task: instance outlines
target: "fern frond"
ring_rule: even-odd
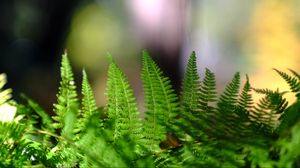
[[[200,122],[205,118],[203,117],[204,113],[205,112],[201,111],[202,107],[200,103],[200,78],[198,74],[197,69],[196,57],[195,52],[192,52],[188,61],[188,62],[182,84],[182,89],[180,98],[180,102],[183,109],[181,113],[180,114],[180,119],[178,119],[176,125],[177,125],[181,128],[180,130],[182,131],[177,131],[176,134],[182,138],[180,139],[187,139],[187,135],[184,134],[186,134],[199,136],[200,135],[204,133],[199,133],[198,130],[200,129],[199,124],[201,124],[204,122]]]
[[[221,95],[219,100],[217,104],[219,109],[219,111],[223,111],[225,113],[229,111],[227,110],[233,110],[233,109],[237,103],[238,96],[239,92],[240,82],[240,74],[238,73],[236,73],[233,78],[231,82],[229,83],[225,89],[225,90]]]
[[[246,81],[243,88],[241,93],[239,97],[238,104],[238,106],[244,110],[250,112],[252,108],[254,103],[250,92],[251,92],[251,86],[250,84],[248,75],[246,75]]]
[[[217,96],[216,87],[216,83],[215,74],[208,69],[206,67],[205,72],[205,76],[202,83],[200,90],[201,94],[201,103],[200,101],[201,106],[208,106],[209,102],[210,103],[216,102]],[[204,108],[203,110],[205,110]]]
[[[208,69],[206,67],[205,71],[205,75],[203,80],[200,86],[200,96],[199,105],[200,111],[197,117],[199,121],[192,124],[199,130],[201,129],[207,135],[210,131],[207,130],[209,130],[215,125],[216,111],[215,103],[217,99],[216,84],[215,74]],[[194,136],[198,134],[198,135],[202,135],[198,132],[197,134],[194,134]],[[202,136],[201,141],[203,141],[204,140]]]
[[[140,137],[141,133],[141,122],[139,118],[138,108],[137,107],[137,103],[135,102],[135,98],[133,94],[133,91],[129,84],[128,80],[122,71],[118,67],[114,62],[110,62],[108,73],[107,88],[108,105],[107,103],[108,118],[113,122],[113,130],[114,128],[113,136],[115,140],[121,136],[128,134],[132,135],[132,138],[136,138]]]
[[[81,113],[81,117],[79,123],[79,131],[85,132],[89,125],[93,124],[100,128],[103,127],[103,124],[101,120],[100,119],[100,115],[96,102],[91,86],[88,80],[88,77],[85,70],[83,70],[82,87],[81,94],[82,92],[82,97],[81,104],[82,108]],[[92,121],[96,121],[96,123],[92,123]]]
[[[266,96],[261,99],[260,99],[256,106],[255,106],[252,114],[251,115],[252,120],[269,127],[269,128],[272,133],[279,123],[278,119],[279,119],[281,113],[285,110],[288,105],[288,104],[287,100],[282,96],[287,92],[279,92],[279,90],[274,91],[267,89],[252,89],[257,92],[265,95]]]
[[[236,112],[236,108],[238,104],[238,99],[240,83],[240,74],[236,73],[233,78],[231,82],[226,86],[225,90],[221,95],[217,103],[217,111],[215,115],[216,121],[219,125],[214,127],[216,128],[215,132],[217,135],[224,136],[232,136],[232,134],[235,134],[234,129],[235,131],[234,125],[233,127],[234,122],[238,116],[237,116]]]
[[[74,80],[74,76],[66,53],[62,55],[61,70],[61,80],[59,90],[59,92],[57,96],[57,104],[54,105],[54,110],[56,114],[57,115],[52,118],[57,122],[53,126],[58,129],[62,128],[62,135],[68,136],[68,137],[72,136],[75,126],[76,121],[75,121],[79,111],[79,102],[77,97],[76,88]]]
[[[0,122],[8,122],[13,121],[16,113],[16,108],[13,104],[15,103],[11,100],[12,94],[11,96],[12,90],[13,89],[5,89],[3,88],[7,81],[6,80],[6,75],[4,74],[0,74]]]
[[[284,72],[280,71],[276,69],[274,69],[289,85],[292,92],[297,93],[299,93],[300,91],[300,81],[299,81],[300,79],[299,74],[292,70],[289,70],[297,77],[293,77]]]
[[[198,74],[197,69],[196,57],[195,52],[192,52],[188,61],[188,62],[182,85],[181,100],[182,104],[185,108],[187,110],[191,112],[194,114],[199,110],[200,92],[200,78]]]
[[[7,81],[6,79],[6,75],[4,74],[0,74],[0,105],[1,105],[7,102],[11,99],[12,95],[11,94],[12,90],[10,89],[5,89],[3,88]]]
[[[166,128],[170,126],[170,122],[174,119],[179,109],[178,110],[177,96],[171,86],[169,78],[163,76],[162,72],[150,56],[148,52],[143,51],[143,65],[141,79],[142,77],[145,100],[146,113],[145,120],[146,118],[145,128],[145,133],[146,137],[149,141],[148,144],[150,149],[157,148],[158,143],[165,138]]]
[[[41,119],[41,127],[50,131],[50,132],[54,132],[54,130],[52,126],[53,122],[53,121],[47,112],[34,100],[30,98],[26,95],[25,94],[21,94],[21,97],[25,99],[27,102],[27,107],[31,108]],[[25,114],[28,115],[35,115],[33,114]]]
[[[300,74],[297,72],[291,69],[287,69],[299,80],[300,80]]]
[[[226,122],[227,130],[233,135],[231,136],[236,138],[234,139],[244,143],[250,142],[249,141],[254,135],[255,134],[252,127],[252,121],[251,121],[249,116],[252,111],[254,102],[253,101],[251,93],[250,93],[252,88],[251,87],[248,76],[246,74],[246,80],[240,94],[239,95],[235,106],[232,106],[231,113],[231,114],[227,115],[227,119],[225,116]]]

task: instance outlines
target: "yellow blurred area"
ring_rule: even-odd
[[[267,88],[274,89],[280,88],[280,91],[285,91],[289,90],[288,85],[271,69],[274,68],[287,72],[287,68],[293,69],[297,72],[300,72],[299,60],[300,54],[300,41],[295,31],[295,27],[297,19],[296,11],[293,11],[292,5],[293,5],[292,1],[270,0],[265,0],[259,2],[254,10],[254,14],[251,23],[248,45],[248,55],[251,56],[255,66],[251,68],[254,70],[249,74],[252,85],[257,88]],[[290,100],[294,100],[293,95],[289,94],[286,97]]]
[[[75,66],[80,68],[84,66],[86,68],[91,70],[95,70],[103,68],[103,63],[108,61],[106,57],[107,52],[119,52],[123,41],[124,33],[121,26],[114,16],[108,9],[94,3],[92,3],[78,10],[73,19],[71,29],[67,42],[66,46],[69,54]]]

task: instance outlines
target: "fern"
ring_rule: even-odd
[[[210,70],[206,68],[205,71],[205,76],[203,80],[202,84],[200,88],[200,95],[201,93],[200,100],[201,100],[200,103],[202,110],[202,111],[211,112],[211,106],[208,104],[216,102],[217,97],[216,92],[216,83],[215,74],[210,71]]]
[[[196,128],[192,128],[200,126],[196,123],[202,122],[198,119],[204,119],[199,117],[204,115],[202,114],[201,116],[202,111],[200,111],[201,107],[200,100],[200,78],[197,72],[196,56],[195,52],[192,52],[188,61],[187,65],[186,70],[182,84],[182,88],[180,100],[181,105],[183,109],[180,115],[181,118],[178,121],[177,125],[180,124],[182,129],[183,130],[191,136],[192,135],[198,135],[199,133]],[[186,138],[188,138],[183,135],[178,135]],[[184,127],[182,123],[186,124],[184,125]],[[181,133],[179,134],[184,134],[185,133]],[[200,133],[200,135],[202,134],[204,133]]]
[[[181,99],[181,103],[183,108],[182,116],[182,120],[183,121],[179,120],[182,129],[191,136],[195,139],[203,139],[203,137],[201,138],[206,130],[209,126],[207,120],[208,114],[215,110],[210,104],[216,101],[216,88],[215,77],[213,73],[207,69],[205,71],[205,75],[204,79],[202,83],[200,82],[200,78],[197,72],[196,57],[195,51],[190,56],[187,66],[186,72],[184,76],[182,87]],[[184,127],[182,123],[186,124]]]
[[[204,78],[200,87],[200,102],[199,100],[200,110],[201,114],[204,114],[201,116],[205,118],[200,122],[204,123],[202,125],[203,129],[205,129],[206,134],[210,134],[211,127],[216,121],[214,120],[216,116],[214,116],[216,112],[217,108],[213,106],[217,100],[216,85],[216,83],[215,74],[210,71],[210,70],[206,68],[205,70],[205,74]]]
[[[58,100],[57,99],[57,104],[54,105],[54,110],[56,114],[53,118],[56,122],[54,126],[54,127],[58,129],[62,128],[62,134],[63,136],[72,137],[74,132],[75,125],[75,121],[78,114],[79,108],[79,104],[76,91],[76,87],[75,84],[72,70],[66,53],[62,56],[61,71],[61,80],[59,90],[59,92],[57,96]]]
[[[299,100],[300,94],[300,74],[290,69],[288,70],[294,75],[292,76],[284,72],[274,69],[289,85],[292,92],[296,93],[297,101],[292,104],[292,105],[288,107],[280,117],[281,122],[278,129],[281,133],[284,130],[291,128],[294,125],[300,120],[300,104]]]
[[[0,167],[14,167],[33,166],[37,166],[44,165],[53,166],[46,158],[47,148],[45,148],[39,143],[33,141],[33,137],[31,131],[33,131],[33,121],[25,117],[25,113],[22,114],[22,109],[20,109],[21,106],[14,102],[11,98],[11,94],[12,90],[8,89],[3,90],[3,86],[5,85],[6,81],[6,77],[3,73],[0,76],[0,102],[1,100],[0,109],[0,121],[1,119],[0,126]]]
[[[258,93],[263,94],[266,96],[259,100],[259,103],[256,104],[258,105],[254,107],[253,115],[250,117],[259,124],[261,124],[266,127],[265,130],[269,130],[269,132],[273,132],[277,127],[279,124],[278,120],[280,116],[285,110],[288,105],[288,103],[284,97],[283,99],[283,94],[287,93],[285,92],[274,91],[267,89],[252,89]]]
[[[162,72],[156,64],[151,58],[147,51],[143,51],[143,66],[141,78],[142,78],[144,91],[146,112],[145,121],[146,119],[145,126],[145,134],[147,142],[146,142],[149,146],[150,150],[158,150],[158,145],[161,141],[165,139],[165,135],[167,132],[167,128],[169,128],[172,121],[177,114],[178,110],[177,96],[171,86],[169,78],[163,76]]]
[[[6,80],[4,75],[0,75],[0,123],[0,167],[145,167],[300,167],[299,141],[300,106],[299,102],[300,74],[290,69],[291,75],[281,71],[274,69],[290,86],[290,90],[296,94],[297,100],[290,106],[284,96],[285,92],[274,91],[269,89],[255,89],[251,87],[248,75],[242,89],[240,89],[240,76],[237,72],[222,94],[217,98],[215,74],[206,68],[202,82],[197,72],[196,57],[194,51],[190,56],[182,84],[182,90],[179,100],[172,87],[169,78],[165,77],[162,72],[145,50],[143,56],[142,80],[144,89],[146,110],[144,120],[140,116],[132,89],[125,75],[114,61],[110,61],[106,93],[108,102],[105,108],[97,107],[93,93],[85,71],[83,71],[82,86],[81,111],[71,66],[66,54],[62,56],[61,77],[57,103],[53,106],[57,116],[50,118],[38,103],[26,96],[21,96],[27,101],[23,104],[14,102],[11,98],[11,89],[3,89]],[[252,90],[264,96],[259,102],[253,102],[251,93]]]
[[[0,105],[4,105],[3,104],[8,102],[11,98],[12,96],[11,94],[12,90],[10,89],[5,89],[3,88],[7,81],[6,80],[6,75],[4,74],[0,74]]]
[[[103,124],[101,120],[100,119],[100,112],[96,104],[96,101],[94,96],[92,90],[91,86],[88,80],[87,74],[86,74],[85,70],[83,70],[82,75],[82,88],[81,92],[83,97],[82,98],[81,107],[82,105],[81,114],[81,118],[80,118],[78,126],[79,126],[78,130],[85,132],[91,124],[101,128],[103,127]]]
[[[229,132],[233,129],[230,129],[231,125],[229,124],[233,123],[229,121],[235,117],[235,112],[238,101],[240,82],[240,74],[236,73],[233,78],[231,82],[229,83],[225,89],[225,90],[221,95],[217,104],[218,109],[217,110],[217,116],[216,120],[220,125],[217,129],[217,134],[219,134],[219,136],[226,136],[232,134]]]
[[[300,75],[296,72],[292,70],[290,70],[293,74],[296,77],[293,77],[282,71],[280,71],[276,69],[274,69],[289,85],[292,92],[296,93],[298,95],[296,95],[299,100],[300,92],[300,84],[299,79],[300,81]]]
[[[139,139],[141,138],[140,133],[141,135],[141,123],[138,114],[137,104],[135,103],[135,99],[133,95],[133,91],[130,87],[127,79],[123,73],[117,66],[114,62],[111,62],[109,68],[108,73],[107,90],[108,102],[107,106],[108,112],[108,119],[112,122],[113,128],[113,134],[114,140],[118,139],[119,137],[127,134],[131,134],[132,138]]]
[[[236,73],[233,78],[231,82],[232,83],[229,83],[225,89],[225,90],[220,97],[219,102],[218,100],[218,105],[219,111],[223,111],[224,115],[232,110],[233,110],[237,103],[239,91],[240,83],[240,74],[238,73]]]
[[[246,81],[242,90],[242,94],[241,92],[238,102],[238,105],[241,109],[246,111],[249,112],[252,110],[254,102],[253,101],[252,96],[250,92],[251,92],[251,86],[250,84],[248,75],[246,75]]]
[[[200,78],[197,72],[196,56],[194,51],[190,57],[188,61],[186,72],[183,79],[182,88],[181,99],[182,105],[187,111],[191,111],[192,115],[197,115],[197,111],[199,111],[200,91]]]

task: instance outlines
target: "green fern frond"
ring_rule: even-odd
[[[47,112],[34,100],[30,98],[26,95],[25,94],[21,94],[21,97],[27,101],[27,107],[31,108],[41,119],[41,127],[50,131],[50,132],[54,132],[54,130],[52,126],[53,122],[53,121]],[[34,115],[32,114],[25,114],[28,115]]]
[[[236,73],[233,78],[231,82],[226,86],[225,90],[221,95],[217,103],[217,109],[216,113],[211,117],[216,119],[215,124],[219,124],[216,126],[214,126],[216,130],[215,134],[222,137],[225,136],[231,136],[235,135],[235,129],[233,125],[236,120],[237,117],[240,117],[236,113],[236,109],[238,104],[238,100],[240,83],[240,74]]]
[[[163,76],[162,72],[150,56],[148,52],[143,51],[143,65],[141,79],[142,77],[145,100],[146,114],[145,118],[146,120],[145,127],[145,131],[146,139],[148,140],[147,144],[150,146],[150,150],[155,149],[161,140],[163,140],[167,131],[166,128],[170,126],[170,122],[174,119],[179,109],[178,110],[177,96],[171,86],[169,78]]]
[[[287,100],[282,96],[287,92],[279,92],[279,90],[274,91],[267,89],[252,89],[258,93],[266,95],[261,99],[260,99],[256,106],[255,106],[251,115],[252,120],[269,127],[270,131],[272,132],[278,126],[279,122],[278,120],[280,116],[285,110],[288,105],[288,104]]]
[[[5,89],[3,88],[7,81],[6,80],[6,75],[4,74],[0,74],[0,105],[1,105],[7,102],[11,99],[12,95],[11,94],[12,90],[10,89]]]
[[[82,100],[81,104],[82,108],[81,113],[81,118],[79,122],[79,130],[84,132],[89,126],[89,125],[93,124],[100,128],[103,127],[103,124],[100,119],[100,115],[96,102],[91,86],[88,80],[88,77],[85,70],[83,70],[82,87],[81,94],[82,92]],[[92,121],[96,121],[96,123],[92,123]]]
[[[3,88],[7,81],[6,80],[6,75],[4,74],[0,74],[0,122],[9,122],[13,121],[17,110],[15,106],[13,101],[11,100],[12,94],[12,89],[5,89]]]
[[[61,80],[59,90],[59,92],[57,96],[57,104],[54,105],[54,110],[56,114],[57,115],[52,118],[57,122],[53,126],[58,129],[62,128],[62,135],[68,136],[68,137],[72,136],[75,126],[76,121],[75,121],[79,111],[79,102],[77,97],[76,88],[74,80],[74,76],[66,53],[62,55],[61,70]]]
[[[213,110],[211,106],[208,104],[216,102],[217,100],[216,83],[215,74],[208,69],[206,67],[205,71],[205,75],[200,88],[200,101],[199,103],[203,112],[209,113],[210,112]]]
[[[196,57],[195,52],[192,52],[188,61],[188,62],[182,85],[181,100],[182,104],[186,110],[191,111],[195,116],[195,113],[199,110],[200,92],[200,78],[198,74],[197,69]]]
[[[233,108],[236,106],[238,98],[240,83],[240,74],[238,73],[236,73],[233,78],[231,82],[226,86],[225,90],[221,95],[219,100],[217,104],[219,109],[219,111],[223,111],[223,113],[230,112],[227,110],[234,110]]]
[[[180,128],[181,131],[176,132],[177,136],[181,137],[181,139],[187,139],[187,135],[186,134],[199,136],[200,135],[204,133],[199,133],[199,132],[200,127],[198,126],[204,122],[200,122],[204,119],[203,115],[204,113],[205,112],[201,111],[202,107],[200,103],[200,78],[198,74],[197,69],[196,57],[195,52],[192,52],[188,61],[188,62],[182,84],[182,89],[180,98],[180,102],[183,109],[181,113],[180,114],[180,119],[178,119],[176,125],[178,125],[181,129]]]
[[[300,74],[297,72],[291,69],[287,69],[299,80],[300,80]]]
[[[239,97],[238,104],[238,106],[244,110],[249,111],[247,112],[251,111],[252,108],[254,103],[252,97],[251,92],[250,94],[251,90],[251,86],[250,84],[248,75],[246,75],[246,81],[243,88],[241,93]]]
[[[294,71],[293,70],[289,70],[297,77],[293,77],[284,72],[280,71],[276,69],[274,69],[285,81],[289,84],[291,91],[297,94],[299,94],[300,92],[300,75]]]
[[[107,106],[108,116],[109,120],[112,122],[113,128],[113,139],[115,140],[121,136],[128,134],[130,134],[132,138],[136,138],[139,139],[141,134],[141,122],[139,116],[136,100],[133,94],[133,91],[129,84],[128,80],[122,71],[118,67],[114,62],[110,62],[108,73],[107,88],[107,92],[108,102]]]

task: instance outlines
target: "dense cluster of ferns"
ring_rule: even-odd
[[[146,51],[144,51],[141,77],[143,84],[145,103],[145,112],[141,114],[139,110],[131,87],[125,75],[111,58],[109,67],[106,93],[107,97],[107,106],[97,108],[94,96],[85,71],[83,73],[80,96],[78,96],[70,63],[65,53],[62,57],[61,72],[61,79],[57,101],[54,107],[55,116],[50,116],[33,100],[23,95],[25,103],[15,102],[10,98],[11,90],[3,88],[5,82],[5,76],[0,76],[0,138],[0,167],[181,167],[300,167],[300,74],[290,69],[291,75],[281,71],[274,69],[290,86],[290,91],[295,93],[297,100],[290,105],[283,96],[286,92],[275,91],[268,89],[255,89],[251,87],[247,75],[244,83],[241,87],[240,74],[236,73],[221,95],[217,96],[215,75],[209,69],[205,70],[204,78],[200,79],[197,70],[195,53],[192,53],[189,59],[183,81],[181,94],[177,95],[171,85],[169,78],[164,76],[162,72]],[[250,95],[252,90],[264,96],[261,100],[255,103]],[[5,115],[14,116],[10,119],[3,120]],[[16,108],[16,116],[13,110],[6,110]]]

